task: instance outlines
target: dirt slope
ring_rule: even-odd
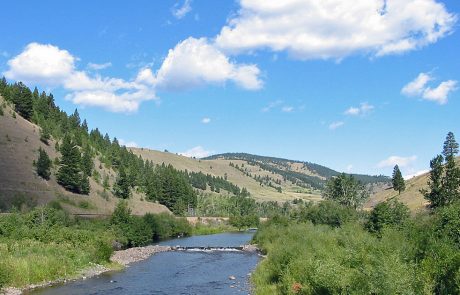
[[[17,114],[13,117],[14,112],[11,106],[5,104],[3,98],[0,96],[0,105],[7,105],[3,110],[4,115],[0,117],[0,211],[5,209],[16,203],[33,204],[44,204],[54,200],[59,200],[62,206],[72,213],[110,214],[119,200],[109,192],[104,192],[103,187],[90,178],[91,192],[89,196],[83,196],[65,191],[56,181],[54,173],[48,182],[37,176],[32,162],[38,158],[38,148],[43,147],[52,160],[59,156],[54,149],[55,143],[52,139],[47,146],[39,140],[39,127],[27,121]],[[142,195],[135,194],[129,201],[130,206],[135,214],[143,214],[147,212],[157,213],[162,212],[170,212],[167,208],[161,205],[142,200]],[[95,166],[101,175],[107,174],[113,183],[115,173],[109,170],[99,169],[97,161]]]

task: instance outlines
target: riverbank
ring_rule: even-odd
[[[147,259],[153,255],[163,252],[176,251],[176,247],[170,246],[151,245],[147,246],[130,248],[123,250],[115,251],[112,255],[110,259],[111,262],[104,265],[100,264],[94,264],[88,268],[85,269],[74,276],[47,281],[41,283],[31,284],[25,286],[21,288],[9,287],[0,290],[0,294],[5,295],[20,295],[26,292],[36,289],[44,288],[76,281],[88,279],[110,271],[116,271],[121,270],[133,263],[139,262]],[[241,251],[253,253],[259,252],[257,245],[249,244],[245,245],[241,245]]]

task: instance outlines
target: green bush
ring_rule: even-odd
[[[379,203],[371,212],[367,221],[366,224],[367,229],[372,232],[378,233],[380,234],[385,227],[389,227],[402,228],[409,217],[409,208],[404,204],[394,198],[383,202]]]
[[[341,205],[336,202],[330,201],[324,201],[317,204],[308,203],[303,207],[300,210],[297,217],[300,221],[305,222],[309,221],[316,225],[321,224],[328,225],[334,227],[339,227],[348,222],[354,221],[358,220],[358,215],[356,210],[346,207]]]

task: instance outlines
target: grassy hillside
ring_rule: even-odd
[[[428,204],[427,200],[424,197],[419,191],[423,189],[428,189],[427,183],[429,179],[429,173],[425,173],[416,177],[406,180],[406,189],[398,196],[398,192],[389,187],[383,190],[376,192],[370,199],[365,206],[369,208],[373,207],[380,202],[388,199],[394,197],[398,198],[401,202],[405,203],[413,212],[416,211],[425,209]],[[460,164],[460,156],[455,160]]]
[[[109,191],[104,191],[103,187],[93,179],[90,179],[91,193],[87,197],[66,191],[57,183],[53,172],[50,181],[45,181],[36,174],[33,162],[37,159],[39,146],[43,148],[52,160],[60,156],[55,149],[55,141],[51,139],[48,146],[39,140],[40,127],[24,119],[15,112],[9,104],[0,96],[0,103],[3,113],[0,117],[0,211],[7,209],[13,205],[17,207],[34,205],[47,203],[53,200],[59,201],[69,212],[79,214],[110,214],[119,200]],[[143,195],[134,193],[129,202],[134,214],[144,214],[148,212],[156,213],[168,211],[166,207],[151,202],[143,201]],[[96,160],[95,167],[101,176],[108,175],[110,183],[114,182],[116,174],[113,170],[107,169]]]
[[[227,154],[217,155],[203,159],[190,158],[171,153],[139,148],[130,148],[134,153],[156,164],[170,164],[177,169],[203,173],[219,177],[225,177],[232,183],[242,188],[246,188],[257,201],[284,201],[298,198],[315,201],[321,200],[321,188],[327,178],[337,175],[338,172],[323,166],[306,162],[244,154]],[[388,178],[383,176],[355,175],[365,183],[377,183],[388,182]],[[219,194],[225,195],[226,191]],[[206,193],[212,193],[209,189]]]

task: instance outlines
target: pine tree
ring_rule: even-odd
[[[401,192],[405,190],[405,182],[401,172],[398,165],[395,165],[393,172],[392,179],[393,189],[399,192],[400,195],[401,193]]]
[[[49,157],[45,151],[40,146],[39,151],[39,155],[38,159],[36,163],[37,174],[41,177],[49,181],[51,173],[50,170],[51,165],[51,161]]]
[[[113,192],[117,197],[125,199],[129,198],[131,193],[130,188],[129,181],[123,167],[120,167],[118,176],[113,188]]]
[[[80,189],[80,193],[83,194],[88,195],[90,192],[90,187],[89,178],[87,174],[85,173],[84,172],[81,178]]]
[[[26,86],[21,82],[20,82],[15,85],[14,90],[13,101],[15,105],[15,111],[19,113],[21,116],[27,120],[30,120],[33,114],[33,108],[32,93],[28,87]]]
[[[93,172],[94,164],[91,155],[90,147],[87,144],[84,149],[82,158],[81,162],[82,166],[82,170],[85,174],[89,176],[92,175],[92,170]]]
[[[445,204],[450,204],[460,199],[460,168],[456,166],[454,154],[449,154],[446,159],[445,169],[445,173],[444,177],[442,181],[442,188],[441,193],[443,197]]]
[[[446,159],[446,162],[449,156],[451,156],[455,157],[455,156],[459,151],[459,144],[456,142],[454,134],[451,132],[449,132],[446,137],[443,148],[443,154]]]
[[[78,147],[74,145],[69,135],[66,135],[63,140],[60,150],[62,155],[60,162],[60,166],[57,175],[57,179],[58,183],[62,185],[66,189],[70,191],[78,193],[80,191],[81,179],[80,173],[81,171],[80,167],[81,157]]]
[[[443,166],[443,159],[442,155],[438,155],[430,161],[430,169],[431,167],[429,182],[428,180],[429,191],[425,190],[421,191],[424,195],[427,200],[431,202],[431,207],[435,208],[441,206],[445,205],[443,190],[442,186],[443,182],[444,167]]]

